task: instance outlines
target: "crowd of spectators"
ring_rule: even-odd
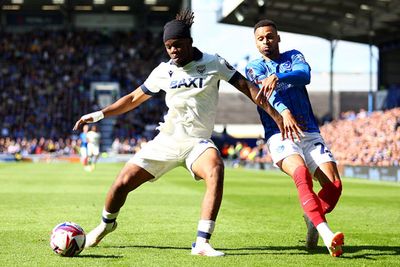
[[[321,127],[321,133],[339,163],[345,165],[380,166],[400,166],[400,108],[395,108],[384,111],[376,111],[369,114],[363,109],[358,113],[352,112],[348,112],[341,114],[341,119],[333,121]]]
[[[28,157],[31,155],[37,155],[52,154],[56,156],[64,156],[79,155],[81,140],[77,139],[65,138],[67,139],[60,138],[56,140],[51,139],[47,139],[43,137],[39,138],[31,138],[33,139],[21,138],[13,139],[10,137],[0,137],[0,154],[6,154],[13,155],[20,158]]]
[[[166,54],[161,42],[162,38],[149,32],[115,32],[105,33],[84,30],[74,31],[36,31],[20,33],[0,32],[0,116],[2,120],[0,130],[1,143],[0,153],[17,150],[33,152],[34,150],[24,148],[29,144],[35,144],[42,140],[47,140],[43,143],[71,147],[67,142],[70,138],[75,143],[79,141],[72,129],[74,122],[83,114],[99,109],[91,97],[90,84],[94,81],[117,81],[120,85],[121,95],[125,95],[135,89],[141,84],[155,66],[166,58]],[[143,132],[149,139],[154,132],[148,125],[153,125],[159,121],[166,109],[163,96],[159,95],[146,102],[136,110],[125,115],[118,117],[114,130],[114,136],[121,138],[126,138],[134,136],[138,139]],[[39,150],[44,152],[53,150],[46,146]],[[65,140],[63,144],[59,140]],[[69,151],[75,151],[72,147]]]

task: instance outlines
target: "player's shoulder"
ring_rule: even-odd
[[[286,51],[280,55],[284,59],[292,59],[292,60],[296,59],[301,61],[305,61],[304,56],[299,50],[294,49]]]
[[[293,49],[291,50],[289,50],[282,53],[281,55],[291,56],[292,55],[298,54],[302,54],[299,50]]]
[[[153,77],[159,77],[168,76],[168,73],[173,69],[177,67],[173,64],[172,65],[172,61],[168,61],[166,62],[162,62],[152,70],[151,75]]]
[[[218,65],[219,66],[223,66],[230,70],[231,71],[235,71],[235,68],[223,57],[216,53],[214,54],[207,53],[203,53],[203,57],[201,61],[201,63],[206,65],[210,67],[210,69],[215,69],[213,68],[219,69]]]
[[[215,63],[222,62],[226,61],[223,57],[216,53],[212,54],[211,53],[203,52],[203,56],[201,60],[202,61],[205,63]]]
[[[261,57],[254,59],[248,62],[246,67],[248,68],[252,68],[262,66],[265,64],[265,60]]]

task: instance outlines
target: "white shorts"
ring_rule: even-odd
[[[164,174],[176,167],[181,166],[187,169],[196,180],[200,180],[200,177],[196,177],[191,168],[196,159],[209,148],[213,148],[219,151],[211,139],[205,139],[189,137],[185,138],[175,138],[171,136],[160,133],[151,141],[144,145],[142,149],[131,158],[128,162],[140,166],[155,177],[150,181],[155,181]]]
[[[289,139],[281,140],[281,134],[276,134],[270,137],[267,141],[268,148],[275,166],[280,161],[291,155],[295,154],[299,154],[304,160],[311,174],[314,174],[315,170],[323,163],[330,162],[336,162],[332,154],[327,146],[324,141],[320,133],[310,133],[304,132],[305,136],[301,138],[301,142],[297,141],[293,142],[293,141]]]
[[[99,146],[89,143],[88,142],[87,152],[88,156],[98,156],[99,154]]]
[[[80,152],[81,159],[85,159],[87,156],[87,152],[88,154],[87,149],[87,147],[80,147],[79,154]]]

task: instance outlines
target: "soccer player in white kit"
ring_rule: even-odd
[[[87,148],[88,158],[91,170],[94,170],[96,164],[99,157],[100,151],[100,139],[101,135],[98,131],[96,125],[92,125],[89,132],[87,134]]]
[[[258,88],[248,81],[232,67],[220,56],[203,53],[191,45],[193,41],[190,35],[190,30],[194,16],[190,10],[177,15],[176,19],[169,22],[165,25],[163,38],[165,47],[170,57],[169,62],[164,62],[154,69],[144,83],[134,91],[101,110],[83,116],[75,123],[74,130],[78,129],[82,124],[98,121],[104,117],[118,115],[132,110],[161,90],[165,91],[166,104],[169,110],[158,128],[159,134],[128,161],[119,174],[108,192],[103,210],[101,223],[86,236],[86,247],[96,246],[105,235],[115,230],[117,226],[116,218],[127,197],[128,193],[148,181],[154,181],[167,172],[175,167],[182,166],[186,168],[196,180],[204,180],[206,184],[206,190],[202,204],[196,242],[192,244],[191,254],[207,256],[223,256],[224,253],[213,249],[208,242],[213,232],[223,193],[224,165],[218,150],[210,138],[213,130],[217,107],[219,80],[226,80],[267,111],[274,118],[281,127],[283,135],[287,135],[282,126],[282,118],[267,102],[257,99]]]

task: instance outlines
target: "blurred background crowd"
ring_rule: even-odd
[[[89,87],[92,81],[117,81],[121,87],[121,95],[125,95],[141,85],[150,72],[158,63],[167,59],[164,48],[160,44],[161,37],[147,32],[116,32],[105,34],[95,31],[37,31],[21,34],[0,32],[0,115],[2,119],[0,137],[0,154],[18,154],[24,157],[33,154],[53,153],[57,155],[79,155],[80,140],[77,133],[72,132],[73,123],[83,114],[100,108],[91,100]],[[339,119],[321,125],[322,134],[340,164],[353,165],[398,166],[400,157],[400,107],[368,113],[364,110],[343,112]],[[113,130],[114,141],[109,152],[118,153],[136,153],[140,147],[153,137],[155,125],[161,120],[166,108],[162,93],[141,105],[138,109],[118,117]],[[238,165],[248,162],[272,162],[263,139],[255,141],[231,140],[220,144],[221,152],[224,158],[231,159]]]

